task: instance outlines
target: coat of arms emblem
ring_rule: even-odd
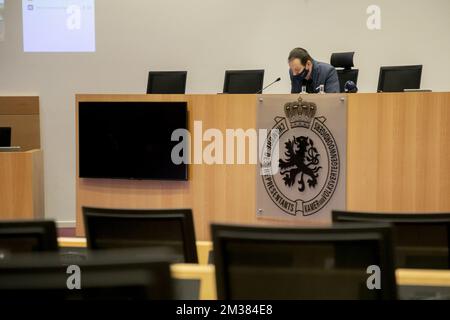
[[[279,130],[276,138],[269,135],[265,143],[261,164],[262,179],[266,190],[272,201],[287,214],[309,216],[317,212],[327,204],[332,197],[338,184],[340,169],[339,151],[335,140],[332,134],[325,124],[326,120],[324,117],[317,117],[317,104],[305,101],[300,97],[297,101],[286,103],[284,107],[284,117],[276,117],[273,129]],[[275,159],[272,152],[277,146],[279,151],[279,158]],[[272,171],[275,164],[278,168],[277,172]]]

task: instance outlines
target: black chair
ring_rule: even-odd
[[[212,225],[212,231],[218,295],[218,299],[396,299],[396,283],[393,262],[393,250],[391,244],[391,229],[389,225],[371,225],[364,224],[316,228],[277,228],[248,226]],[[381,290],[369,290],[367,284],[369,276],[367,272],[368,266],[377,265],[381,271]]]
[[[0,222],[0,251],[4,254],[12,254],[36,252],[58,252],[58,246],[56,226],[54,221],[12,221],[10,222]]]
[[[59,255],[45,253],[16,256],[6,260],[0,261],[0,301],[22,302],[27,301],[98,300],[148,300],[169,299],[173,298],[170,267],[171,254],[163,249],[157,249],[138,251],[128,249],[124,251],[109,251],[89,254],[87,260],[77,263],[81,276],[76,280],[75,268],[68,271],[68,267],[59,261]],[[69,290],[68,283],[74,286],[80,284],[82,288]]]
[[[88,248],[93,250],[104,249],[132,248],[145,247],[159,247],[164,246],[169,247],[175,251],[178,255],[177,262],[198,263],[195,235],[192,210],[188,209],[146,210],[122,209],[107,209],[83,207],[84,222]]]
[[[150,71],[148,77],[147,90],[147,94],[185,94],[186,88],[187,71]]]
[[[353,81],[356,85],[357,83],[359,71],[358,69],[351,69],[354,65],[353,59],[354,55],[354,52],[344,52],[342,53],[334,53],[331,55],[330,64],[335,67],[338,75],[340,86],[340,92],[345,92],[345,83],[348,81]]]
[[[234,94],[255,94],[259,92],[263,89],[264,74],[264,70],[226,70],[225,75],[223,93]]]
[[[437,213],[413,213],[409,214],[403,213],[399,214],[389,213],[368,213],[354,212],[334,211],[332,214],[333,222],[356,222],[360,223],[365,222],[374,222],[391,223],[393,226],[395,250],[396,250],[396,267],[401,268],[449,269],[450,265],[450,258],[449,254],[450,242],[450,213],[443,214]]]
[[[11,127],[0,127],[0,147],[11,147]]]

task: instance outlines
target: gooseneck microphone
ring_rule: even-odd
[[[260,94],[266,89],[276,83],[282,80],[281,79],[279,76],[277,79],[262,89],[257,92],[256,94]]]

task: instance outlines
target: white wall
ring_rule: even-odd
[[[267,92],[282,93],[290,91],[286,59],[290,49],[297,46],[307,47],[316,59],[328,62],[331,52],[356,51],[355,63],[360,70],[359,86],[361,91],[376,91],[378,72],[380,65],[424,64],[422,87],[440,91],[450,91],[450,0],[440,0],[259,0],[97,0],[96,10],[97,32],[97,52],[93,54],[25,54],[22,49],[21,0],[6,0],[5,17],[6,28],[5,41],[0,43],[0,95],[39,95],[41,99],[41,119],[42,141],[45,158],[46,217],[62,221],[73,221],[75,217],[75,142],[74,93],[141,93],[145,91],[147,70],[188,69],[188,93],[215,93],[221,91],[225,69],[254,68],[266,68],[266,84],[281,75],[282,82]],[[382,12],[382,30],[370,32],[366,27],[366,8],[372,4],[380,5]]]

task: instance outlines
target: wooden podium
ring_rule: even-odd
[[[44,208],[43,163],[42,150],[31,150],[23,152],[0,152],[0,220],[38,219],[44,217]]]
[[[0,152],[0,220],[17,220],[43,218],[44,212],[43,156],[40,145],[39,97],[33,96],[19,96],[15,97],[9,96],[0,96],[0,127],[8,127],[12,128],[12,145],[21,147],[21,152]]]

